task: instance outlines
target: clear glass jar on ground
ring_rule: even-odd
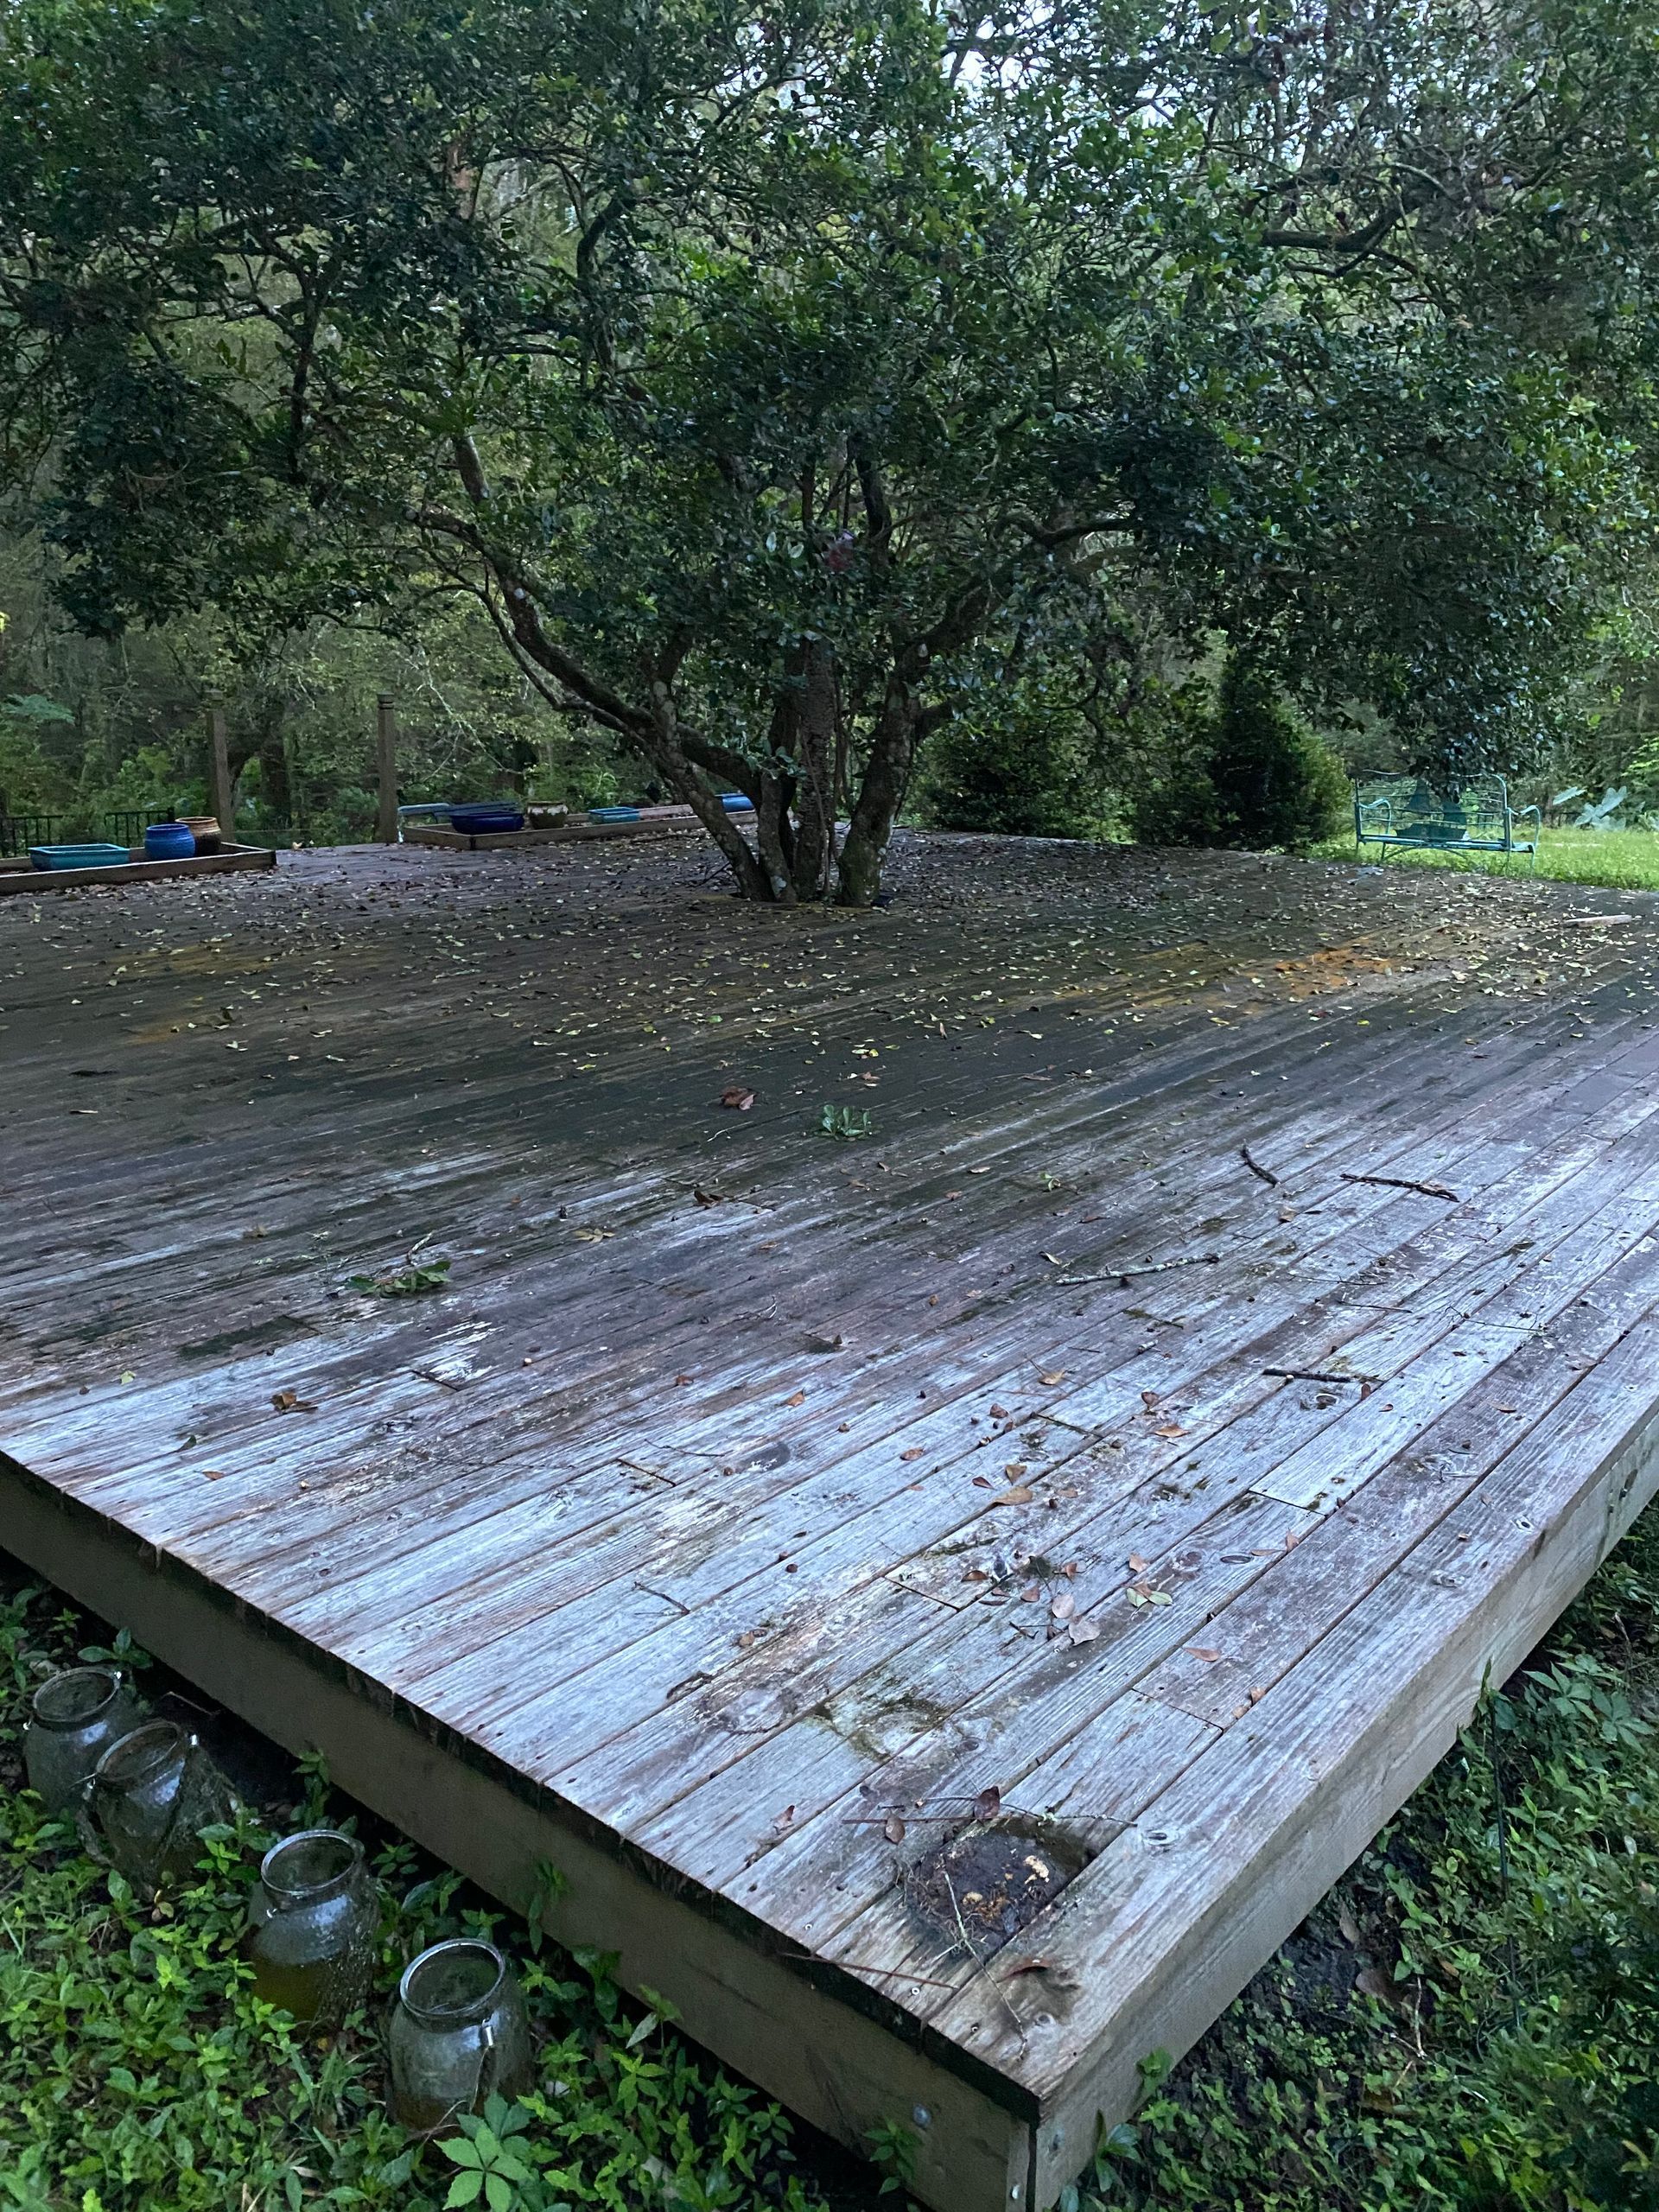
[[[28,1782],[52,1814],[73,1807],[103,1752],[140,1724],[145,1710],[125,1675],[114,1667],[88,1666],[63,1671],[41,1682],[34,1693],[24,1734],[24,1756]]]
[[[231,1818],[235,1804],[230,1787],[193,1735],[169,1720],[150,1720],[108,1747],[83,1787],[79,1821],[89,1850],[114,1866],[142,1894],[151,1895],[166,1882],[188,1880],[201,1854],[200,1831]]]
[[[408,2128],[426,2134],[450,2123],[460,2113],[480,2111],[492,2093],[510,2100],[528,2089],[533,2078],[533,2056],[524,1999],[502,1953],[481,1939],[461,1938],[441,1943],[417,1955],[403,1974],[388,2029],[392,2116]]]
[[[251,1904],[248,1954],[255,1968],[255,1994],[289,2011],[301,2027],[324,2032],[335,2029],[367,1997],[376,1955],[379,1915],[377,1892],[357,1840],[340,1832],[319,1829],[300,1833],[275,1844],[261,1861],[259,1886]]]

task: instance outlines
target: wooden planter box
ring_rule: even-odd
[[[217,853],[158,861],[146,857],[142,847],[129,849],[133,856],[124,864],[55,870],[36,869],[26,857],[0,858],[0,895],[60,892],[79,888],[275,868],[276,852],[263,847],[231,846]]]

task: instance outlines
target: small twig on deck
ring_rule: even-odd
[[[633,1587],[676,1608],[682,1616],[689,1616],[692,1608],[669,1592],[663,1591],[636,1579]]]
[[[1262,1370],[1265,1376],[1276,1378],[1304,1381],[1315,1383],[1374,1385],[1381,1380],[1374,1376],[1313,1370],[1305,1370],[1270,1366]]]
[[[1178,1257],[1122,1271],[1117,1278],[1121,1287],[1126,1287],[1133,1280],[1197,1265],[1219,1264],[1221,1256],[1218,1253],[1207,1253],[1203,1255]]]
[[[1339,1179],[1354,1183],[1402,1189],[1456,1203],[1459,1202],[1459,1194],[1444,1185],[1404,1178],[1341,1171]]]
[[[1062,1276],[1053,1279],[1058,1287],[1071,1287],[1100,1282],[1111,1282],[1126,1288],[1133,1280],[1197,1265],[1219,1264],[1221,1255],[1213,1253],[1201,1255],[1179,1257],[1128,1269],[1081,1276]]]
[[[1247,1144],[1239,1147],[1239,1156],[1250,1172],[1270,1187],[1277,1187],[1281,1179],[1276,1174],[1263,1166],[1254,1159]]]
[[[410,1370],[414,1375],[452,1391],[459,1391],[465,1387],[465,1381],[444,1376],[435,1370],[425,1368],[415,1368]]]

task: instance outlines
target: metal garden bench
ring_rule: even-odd
[[[1408,774],[1379,776],[1355,780],[1354,814],[1357,847],[1392,848],[1527,855],[1535,869],[1541,823],[1541,811],[1535,804],[1516,811],[1510,807],[1506,781],[1501,775],[1488,772],[1437,788],[1421,777]]]

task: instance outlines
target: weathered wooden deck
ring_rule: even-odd
[[[1,911],[0,1541],[141,1639],[502,1896],[522,1906],[545,1859],[569,1877],[554,1932],[620,1950],[624,1980],[665,1993],[697,2037],[849,2143],[885,2120],[915,2130],[918,2191],[947,2212],[1048,2202],[1131,2096],[1137,2060],[1195,2038],[1446,1749],[1481,1686],[1519,1661],[1650,1495],[1659,1467],[1659,1046],[1649,988],[1652,901],[1460,878],[938,842],[900,861],[897,905],[867,916],[753,914],[719,897],[701,855],[361,853],[287,857],[275,874],[44,901]],[[373,1300],[350,1287],[416,1249],[454,1262],[444,1295]],[[829,1142],[814,1128],[823,1101],[870,1110],[867,1141]]]

